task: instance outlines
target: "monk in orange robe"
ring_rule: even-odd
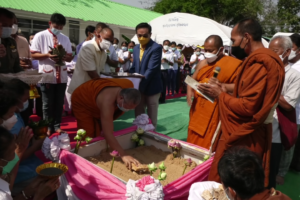
[[[139,162],[130,156],[126,155],[124,151],[116,139],[113,134],[114,130],[113,124],[113,120],[116,119],[125,112],[133,109],[140,103],[141,97],[140,92],[133,88],[133,83],[126,79],[104,79],[100,78],[91,80],[82,84],[73,92],[71,100],[72,104],[72,110],[77,122],[78,129],[83,129],[87,132],[86,136],[93,137],[101,136],[101,131],[111,149],[118,151],[122,159],[127,166],[127,167],[131,169],[131,163],[139,164]]]
[[[233,43],[231,49],[233,55],[240,59],[243,59],[248,56],[243,62],[239,70],[235,83],[233,94],[232,96],[222,89],[220,84],[199,84],[198,89],[206,94],[214,97],[218,100],[221,124],[221,134],[212,149],[216,151],[209,176],[209,180],[220,182],[220,178],[217,170],[218,162],[228,148],[234,146],[243,146],[247,147],[252,151],[257,153],[263,159],[263,167],[265,171],[265,186],[268,185],[269,168],[272,133],[272,117],[281,93],[284,79],[284,66],[280,58],[272,51],[264,47],[261,41],[262,33],[262,29],[260,25],[257,21],[250,19],[246,19],[239,22],[233,29],[231,33],[231,39]]]
[[[219,121],[219,117],[218,100],[213,103],[209,101],[199,93],[188,86],[187,98],[188,104],[191,104],[192,95],[194,98],[191,106],[190,113],[190,119],[189,123],[188,132],[187,142],[209,149],[211,145],[212,138],[217,128]],[[217,66],[222,69],[218,75],[218,80],[224,84],[233,84],[236,77],[236,73],[241,61],[235,58],[229,56],[225,56],[223,53],[224,48],[222,38],[217,35],[211,35],[205,40],[204,47],[206,59],[200,62],[195,71],[193,78],[200,83],[207,83],[214,74],[214,70]]]

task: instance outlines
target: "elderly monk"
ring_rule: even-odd
[[[218,100],[212,103],[200,94],[197,92],[192,90],[192,88],[188,86],[187,99],[188,104],[192,105],[190,111],[190,119],[189,123],[188,132],[187,142],[209,149],[211,145],[211,141],[216,130],[219,122],[219,117]],[[192,77],[200,83],[205,83],[209,82],[209,79],[213,77],[214,70],[217,66],[221,68],[221,70],[218,76],[218,80],[225,85],[233,83],[236,77],[236,73],[241,61],[235,58],[223,55],[223,51],[224,49],[223,42],[220,36],[216,35],[211,35],[205,40],[204,47],[205,54],[204,55],[206,59],[200,62],[197,67],[195,72]],[[193,102],[192,100],[192,96],[194,96]]]
[[[273,114],[280,96],[284,79],[284,67],[283,63],[277,54],[270,50],[265,48],[261,42],[262,30],[261,25],[256,21],[252,19],[243,19],[233,29],[231,33],[231,39],[233,43],[231,49],[234,56],[242,60],[247,57],[243,62],[239,70],[235,83],[233,94],[232,96],[226,93],[226,88],[222,87],[220,83],[212,84],[199,84],[198,89],[207,94],[215,98],[219,103],[219,108],[221,124],[221,134],[213,148],[216,152],[209,176],[209,180],[220,182],[220,178],[217,170],[218,162],[228,148],[234,146],[245,146],[254,152],[258,153],[263,160],[263,167],[265,171],[265,186],[267,186],[268,182],[270,155],[272,136],[272,128]]]
[[[102,79],[94,79],[84,83],[75,90],[71,99],[73,112],[77,122],[78,129],[85,129],[88,137],[95,137],[100,136],[100,133],[103,132],[104,137],[112,150],[118,151],[122,159],[127,166],[127,167],[131,169],[131,163],[139,164],[139,162],[130,156],[126,155],[121,146],[113,135],[114,129],[113,124],[113,120],[117,118],[127,111],[132,110],[140,103],[141,97],[140,92],[133,88],[132,82],[126,79]]]

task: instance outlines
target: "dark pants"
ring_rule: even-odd
[[[283,147],[281,143],[272,143],[271,149],[270,162],[270,167],[269,180],[269,184],[268,188],[270,189],[272,188],[276,188],[276,178],[279,170],[279,166],[280,164]]]
[[[60,126],[63,108],[64,103],[64,99],[66,87],[66,83],[62,83],[58,84],[42,84],[41,87],[43,106],[43,119],[46,120],[52,120],[51,125],[50,123],[49,130],[52,132],[57,131],[55,130],[60,129]]]
[[[295,146],[293,158],[291,165],[291,168],[299,172],[300,172],[300,135],[298,132],[298,138],[296,143]]]
[[[168,72],[168,78],[169,76],[168,85],[168,92],[169,94],[171,89],[172,95],[176,94],[175,93],[176,87],[176,83],[178,70],[169,69]]]
[[[176,89],[175,90],[178,95],[179,92],[180,84],[180,80],[181,76],[180,67],[177,71],[176,82],[175,87]]]
[[[161,70],[161,74],[163,85],[163,89],[161,93],[161,96],[159,101],[161,102],[165,102],[166,92],[168,80],[168,70]]]

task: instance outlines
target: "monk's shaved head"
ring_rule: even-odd
[[[125,102],[128,104],[138,105],[140,103],[141,99],[141,95],[139,91],[137,89],[133,88],[129,88],[125,89],[122,89],[120,93],[121,96],[123,96]]]
[[[205,41],[205,43],[210,43],[214,45],[214,48],[215,46],[218,50],[219,48],[224,46],[223,43],[223,42],[222,38],[218,35],[210,35]]]

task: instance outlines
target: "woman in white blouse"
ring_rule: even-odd
[[[123,69],[123,72],[127,72],[129,70],[130,66],[130,53],[128,51],[128,43],[124,41],[124,42],[121,43],[121,49],[118,53],[119,61],[119,67]]]

